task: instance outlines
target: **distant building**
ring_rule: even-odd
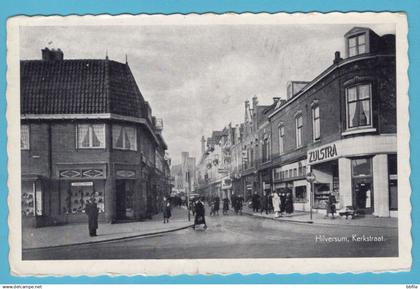
[[[194,189],[195,185],[196,160],[194,157],[190,157],[188,152],[181,152],[181,163],[172,166],[171,171],[173,190],[177,193],[188,193],[189,191]]]
[[[162,122],[151,115],[152,111],[148,103],[143,97],[130,70],[129,65],[106,59],[79,59],[65,60],[61,50],[50,50],[46,47],[42,52],[42,60],[25,60],[20,63],[21,80],[21,156],[22,178],[22,212],[24,224],[37,226],[85,221],[84,210],[86,202],[91,196],[95,198],[100,211],[100,220],[110,222],[126,219],[143,219],[157,213],[162,195],[170,192],[170,180],[168,159],[164,157],[167,146],[162,135]]]

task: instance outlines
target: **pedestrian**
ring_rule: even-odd
[[[253,212],[258,212],[259,210],[259,205],[260,199],[259,201],[259,196],[255,191],[252,197],[252,204]]]
[[[291,191],[290,193],[289,191],[286,195],[286,201],[285,199],[286,204],[285,205],[285,209],[287,214],[292,214],[294,212],[293,199]]]
[[[165,196],[163,199],[163,223],[168,223],[171,216],[171,204],[169,200]]]
[[[202,198],[198,199],[195,205],[195,215],[193,228],[195,231],[196,225],[204,224],[204,229],[208,228],[207,227],[205,219],[205,208],[201,199]]]
[[[220,203],[220,199],[217,195],[214,200],[214,208],[215,214],[219,215]]]
[[[261,210],[261,214],[265,211],[266,214],[268,214],[269,207],[268,206],[268,195],[265,191],[265,193],[263,193],[263,195],[261,199],[261,207],[260,205]]]
[[[273,192],[272,197],[272,204],[275,215],[276,218],[280,217],[280,197],[278,193],[277,192]]]
[[[283,216],[284,212],[285,214],[286,208],[286,194],[283,190],[280,195],[280,216]]]
[[[88,216],[88,221],[89,235],[92,237],[98,236],[96,232],[98,227],[98,213],[99,211],[94,197],[92,196],[87,202],[85,209],[85,212]]]
[[[242,196],[243,195],[241,195],[237,197],[236,200],[237,210],[240,216],[241,214],[242,216],[242,212],[244,199]]]
[[[329,193],[327,203],[327,212],[326,216],[328,219],[329,215],[330,214],[331,214],[333,219],[335,218],[334,214],[336,213],[336,199],[334,195],[330,192]]]
[[[226,196],[223,200],[223,212],[222,210],[223,215],[227,215],[229,210],[229,200]]]
[[[268,207],[268,211],[270,214],[274,212],[273,209],[272,197],[273,197],[271,193],[269,192],[267,192],[268,199],[267,203]]]

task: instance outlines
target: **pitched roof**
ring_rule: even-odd
[[[58,61],[28,60],[21,61],[21,114],[78,114],[111,113],[133,117],[145,117],[145,111],[144,100],[128,65],[109,60],[62,60]]]

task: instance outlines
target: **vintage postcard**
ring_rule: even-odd
[[[407,18],[403,13],[281,13],[275,14],[68,16],[31,17],[19,16],[9,19],[7,28],[8,50],[7,92],[10,260],[12,274],[21,276],[140,275],[365,272],[407,271],[411,268],[409,127]]]

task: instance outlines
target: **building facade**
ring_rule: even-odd
[[[252,106],[246,100],[244,123],[235,126],[234,142],[230,144],[231,159],[230,176],[233,186],[233,191],[249,199],[251,193],[256,192],[260,194],[271,191],[292,192],[295,210],[307,211],[311,208],[321,211],[325,211],[327,198],[330,193],[336,196],[338,209],[351,207],[361,213],[382,217],[397,216],[398,207],[397,142],[396,101],[395,35],[378,35],[369,28],[355,27],[343,36],[346,48],[343,59],[340,52],[335,52],[331,65],[310,81],[288,81],[286,96],[281,99],[276,97],[271,105],[259,105],[256,98],[252,98]],[[307,180],[308,174],[315,177],[313,187]]]
[[[396,216],[397,206],[397,172],[395,46],[395,37],[391,35],[379,36],[370,29],[355,27],[345,35],[346,56],[343,60],[337,51],[333,64],[286,101],[277,107],[269,116],[272,128],[273,150],[273,189],[285,189],[293,192],[296,209],[306,210],[310,209],[310,194],[311,188],[304,178],[310,171],[315,177],[312,208],[324,210],[329,192],[335,193],[339,208],[352,207],[361,212],[383,217]]]
[[[98,205],[100,221],[113,222],[128,219],[145,219],[157,213],[162,196],[170,193],[170,176],[168,160],[164,155],[167,147],[162,135],[162,121],[153,117],[150,105],[144,99],[127,64],[119,63],[108,59],[98,60],[65,60],[61,50],[50,50],[46,48],[42,52],[42,60],[29,60],[21,61],[21,157],[22,179],[22,212],[24,225],[40,226],[85,221],[84,208],[87,200],[94,197]]]

